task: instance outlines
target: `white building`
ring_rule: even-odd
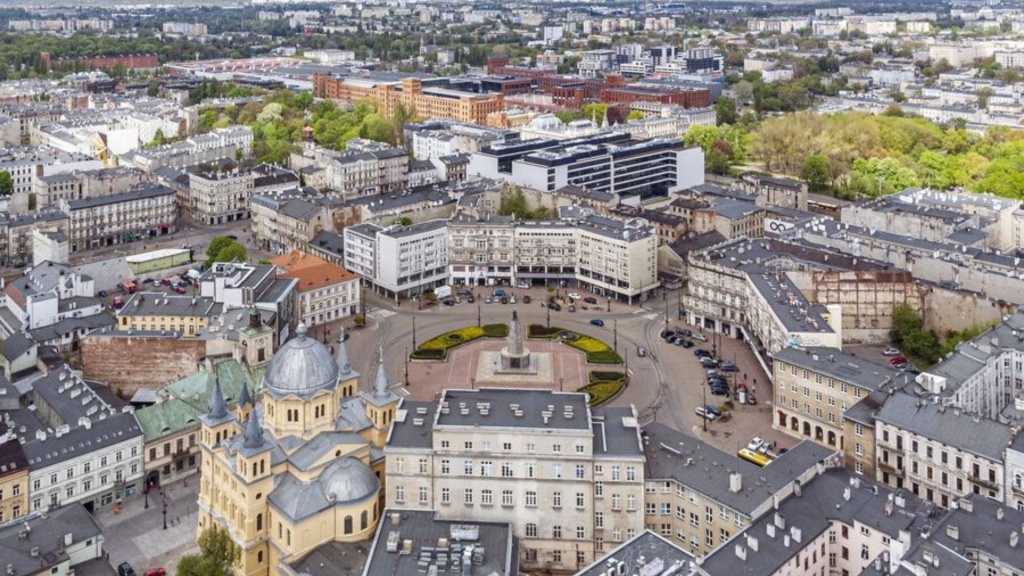
[[[645,460],[635,408],[588,408],[585,394],[519,389],[484,389],[476,390],[445,390],[439,402],[406,402],[401,405],[385,451],[387,478],[386,506],[437,510],[441,518],[510,522],[520,540],[520,567],[525,570],[576,570],[587,565],[616,543],[629,539],[643,530]]]
[[[130,406],[120,411],[109,404],[68,367],[64,366],[33,382],[32,393],[35,409],[14,411],[11,417],[19,426],[17,435],[24,440],[23,446],[29,461],[31,510],[35,511],[80,502],[91,512],[112,507],[116,502],[141,495],[143,471],[143,435]],[[21,434],[21,424],[26,425],[26,432]]]
[[[447,222],[441,218],[407,226],[395,225],[386,228],[372,223],[365,223],[344,228],[345,248],[345,268],[360,275],[376,289],[397,299],[401,296],[412,297],[447,283],[448,276]]]

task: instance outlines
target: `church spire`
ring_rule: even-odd
[[[352,371],[351,362],[347,353],[347,349],[345,343],[345,331],[343,327],[339,331],[337,342],[336,363],[339,369],[339,374],[344,375],[349,375]]]
[[[256,411],[254,410],[250,414],[243,437],[243,447],[253,449],[261,447],[264,442],[263,431]]]
[[[379,349],[379,362],[373,394],[374,397],[379,398],[384,398],[390,396],[390,388],[384,364],[383,351],[382,345]]]
[[[253,401],[249,389],[248,384],[243,380],[241,387],[241,391],[239,397],[238,404],[239,408],[243,409],[247,406],[253,406]]]
[[[215,384],[211,393],[208,409],[208,416],[214,419],[218,419],[226,417],[228,413],[227,406],[219,380],[219,376],[215,376]]]

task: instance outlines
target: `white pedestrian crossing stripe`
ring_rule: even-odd
[[[388,309],[376,309],[367,314],[369,317],[379,321],[393,316],[397,313]]]
[[[650,313],[644,315],[644,318],[648,320],[653,320],[662,316],[664,315],[660,313]]]

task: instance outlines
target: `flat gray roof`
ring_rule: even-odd
[[[521,428],[586,430],[590,428],[589,411],[586,394],[573,392],[556,392],[548,390],[524,389],[481,388],[476,390],[447,389],[443,392],[436,420],[437,426],[467,426]],[[517,406],[523,416],[516,416],[513,410]],[[549,414],[546,423],[544,414]]]
[[[897,393],[891,395],[875,416],[876,420],[919,435],[952,447],[960,449],[996,462],[1002,462],[1004,449],[1014,437],[1014,433],[1009,425],[967,414],[958,410],[946,409],[942,406],[906,393]]]
[[[904,374],[891,367],[872,362],[864,358],[845,353],[839,349],[828,347],[806,347],[801,349],[793,348],[783,348],[772,355],[773,359],[831,377],[859,387],[875,390],[888,383],[902,381],[898,377]]]
[[[646,567],[644,574],[663,574],[665,570],[677,569],[676,576],[685,576],[694,572],[694,556],[663,537],[648,529],[615,548],[590,565],[577,572],[574,576],[607,576],[609,568],[617,568],[620,562],[625,563],[625,574],[638,574]]]

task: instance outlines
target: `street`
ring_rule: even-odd
[[[512,289],[511,293],[520,299],[518,310],[523,330],[531,324],[546,324],[549,313],[551,324],[600,339],[616,349],[626,359],[630,376],[629,386],[611,402],[612,406],[636,405],[641,423],[657,421],[686,432],[697,434],[718,447],[735,452],[756,435],[776,442],[779,447],[790,447],[796,441],[771,429],[771,393],[769,381],[744,343],[723,337],[717,344],[719,357],[736,363],[739,368],[734,381],[746,381],[759,401],[757,406],[736,406],[727,422],[707,422],[707,432],[693,409],[702,404],[721,404],[724,398],[711,396],[704,379],[705,372],[691,350],[669,344],[659,336],[666,326],[665,311],[670,313],[668,327],[685,326],[677,318],[676,293],[649,300],[642,308],[612,301],[609,313],[607,301],[599,298],[599,304],[576,312],[550,311],[540,302],[546,302],[548,293],[542,286],[528,290]],[[452,306],[431,305],[420,309],[415,302],[402,301],[400,305],[367,292],[367,325],[365,329],[352,330],[347,345],[350,356],[361,375],[361,390],[371,391],[377,367],[378,347],[383,345],[386,368],[390,381],[397,384],[404,380],[408,355],[413,349],[413,338],[419,344],[441,333],[477,323],[478,313],[482,323],[509,323],[512,304],[463,302]],[[711,334],[707,343],[696,341],[697,346],[712,350]],[[574,390],[585,382],[566,383],[564,390]],[[490,288],[474,288],[482,297],[490,294]],[[604,320],[603,328],[589,323],[594,317]],[[533,301],[529,305],[521,303],[521,297],[528,293]],[[637,356],[638,346],[647,349],[646,357]],[[417,386],[415,378],[410,376],[410,389]],[[351,319],[333,325],[351,325]],[[329,333],[336,334],[338,328],[332,327]]]

